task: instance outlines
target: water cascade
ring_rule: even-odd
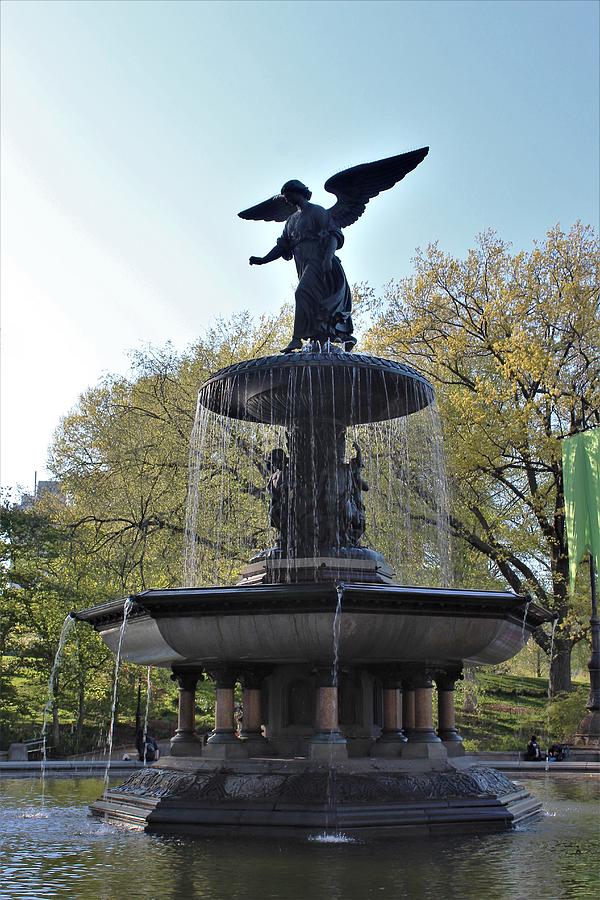
[[[430,385],[418,376],[403,378],[401,388],[394,380],[413,373],[406,367],[396,366],[396,371],[376,368],[365,355],[306,353],[293,366],[280,358],[261,374],[248,363],[230,367],[225,380],[217,375],[201,390],[191,441],[184,580],[187,587],[217,583],[228,584],[242,575],[242,583],[256,583],[261,560],[270,571],[259,576],[261,580],[288,582],[319,579],[315,567],[324,547],[338,555],[340,547],[357,548],[356,558],[386,559],[388,575],[403,583],[450,586],[450,562],[447,513],[447,492],[440,422]],[[298,559],[308,572],[299,574]]]

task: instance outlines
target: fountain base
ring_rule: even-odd
[[[223,766],[212,760],[189,760],[167,757],[157,765],[134,773],[121,786],[109,790],[92,807],[92,812],[110,822],[160,833],[211,834],[241,830],[245,833],[309,836],[332,830],[354,836],[395,834],[420,835],[447,832],[499,831],[539,812],[542,804],[494,769],[461,760],[459,765],[433,761],[369,759],[322,762],[305,759],[260,759],[230,760]]]
[[[341,581],[355,581],[361,583],[394,584],[394,572],[381,554],[369,548],[356,547],[352,548],[331,548],[327,551],[306,558],[286,557],[279,548],[274,548],[258,553],[242,571],[238,586],[314,583]]]

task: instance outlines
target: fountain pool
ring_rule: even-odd
[[[88,805],[102,790],[102,779],[49,779],[46,784],[45,811],[41,808],[39,779],[0,780],[0,867],[4,876],[0,885],[0,898],[79,898],[83,900],[115,897],[205,900],[268,898],[346,900],[385,898],[487,900],[593,898],[600,874],[600,833],[597,826],[600,780],[591,776],[562,776],[554,774],[521,784],[542,799],[546,814],[507,831],[496,834],[441,836],[425,841],[418,839],[369,840],[356,843],[327,843],[255,837],[167,837],[114,827],[88,815]]]

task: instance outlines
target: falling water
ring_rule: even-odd
[[[41,779],[41,806],[44,807],[45,795],[45,781],[47,757],[47,738],[48,718],[54,702],[55,696],[55,684],[61,661],[63,650],[69,635],[73,627],[77,621],[69,614],[64,620],[59,639],[59,641],[48,684],[48,695],[46,704],[43,713],[43,720],[41,736],[42,742]]]
[[[440,420],[435,402],[423,406],[421,383],[405,385],[406,407],[419,410],[407,416],[395,416],[394,398],[387,397],[388,385],[379,370],[350,365],[341,397],[331,387],[334,365],[296,365],[291,368],[284,393],[277,395],[266,415],[260,398],[270,394],[275,375],[269,370],[259,391],[247,391],[249,375],[245,370],[201,388],[190,446],[190,472],[187,504],[184,585],[231,584],[254,555],[275,545],[276,532],[269,526],[268,453],[276,447],[289,454],[289,482],[294,485],[307,479],[316,485],[323,476],[315,446],[319,441],[331,447],[338,441],[339,419],[353,409],[356,423],[347,425],[342,465],[348,467],[354,442],[360,447],[364,464],[366,529],[359,546],[379,550],[391,566],[399,583],[449,587],[451,579],[449,544],[448,495]],[[297,491],[287,506],[288,546],[284,559],[287,580],[291,580],[297,556],[318,558],[317,536],[310,551],[299,547],[294,514],[300,495]],[[305,428],[305,452],[300,458],[289,450],[298,422]],[[318,498],[313,493],[305,501],[302,516],[316,519]],[[320,418],[315,414],[324,395],[332,397],[330,406]],[[246,394],[247,419],[233,417]]]
[[[144,768],[147,764],[146,756],[147,754],[147,748],[146,743],[148,732],[148,724],[150,701],[152,692],[151,675],[151,667],[147,666],[146,695],[145,710],[143,732],[143,762]]]
[[[121,624],[115,662],[113,690],[110,723],[107,742],[107,759],[104,780],[104,792],[108,791],[109,776],[113,743],[114,729],[114,722],[116,710],[118,694],[118,677],[120,668],[122,644],[126,629],[128,617],[134,602],[129,598],[124,602],[123,611],[123,620]]]
[[[521,646],[524,647],[528,640],[528,634],[526,637],[526,629],[527,617],[528,613],[532,600],[528,599],[525,604],[523,618],[522,622],[521,641]]]
[[[333,762],[334,743],[332,739],[330,747],[330,753],[327,784],[327,807],[325,833],[319,837],[324,840],[330,837],[334,839],[346,837],[339,832],[337,825],[337,811],[335,797],[335,768]],[[339,655],[343,592],[343,584],[336,582],[337,601],[333,619],[332,634],[332,661],[331,678],[332,686],[337,691],[339,683]],[[339,691],[337,695],[338,713],[339,720]],[[330,815],[333,831],[330,831]],[[333,731],[330,736],[333,738]]]
[[[332,677],[332,686],[338,688],[339,676],[339,658],[340,638],[343,594],[343,585],[337,581],[335,587],[336,587],[337,601],[333,620],[332,633],[333,640],[332,665],[331,675]]]

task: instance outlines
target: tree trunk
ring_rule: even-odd
[[[571,680],[571,662],[572,644],[570,640],[558,638],[555,638],[550,668],[549,691],[549,695],[551,698],[562,692],[571,692],[573,688]]]

